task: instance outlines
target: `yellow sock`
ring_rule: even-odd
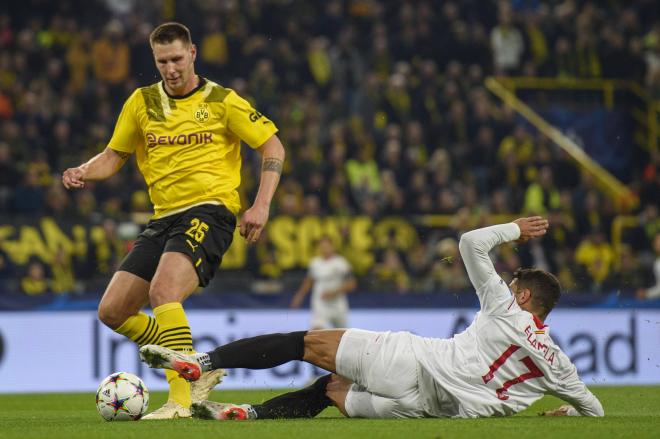
[[[139,313],[129,317],[120,327],[114,331],[136,342],[138,345],[153,344],[157,343],[159,334],[159,328],[155,318],[147,315],[143,312],[139,312]]]
[[[181,304],[177,302],[174,302],[161,305],[153,309],[156,322],[159,328],[158,343],[161,346],[180,351],[193,352],[192,336],[186,315]],[[174,371],[166,370],[166,375],[170,388],[168,399],[176,402],[185,407],[190,407],[191,403],[190,384],[182,378]]]

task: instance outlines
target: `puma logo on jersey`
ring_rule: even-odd
[[[197,247],[200,245],[197,245],[193,244],[190,240],[186,239],[186,243],[190,246],[193,252],[195,252]]]

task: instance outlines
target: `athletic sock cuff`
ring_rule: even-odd
[[[182,304],[178,302],[170,302],[153,308],[153,312],[156,317],[161,314],[175,309],[183,309]]]
[[[304,351],[305,347],[304,342],[304,338],[308,331],[298,331],[288,334],[292,339],[296,340],[296,349],[297,359],[302,360],[304,356]]]

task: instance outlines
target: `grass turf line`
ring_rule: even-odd
[[[95,410],[94,393],[0,395],[0,438],[76,438],[151,439],[213,437],[232,438],[262,437],[291,439],[297,437],[332,438],[427,438],[457,438],[519,436],[534,436],[544,438],[660,438],[660,386],[612,387],[595,387],[591,389],[600,399],[606,411],[606,418],[546,418],[537,416],[537,412],[558,406],[562,402],[552,397],[545,397],[527,410],[515,416],[506,418],[472,419],[367,420],[363,419],[344,419],[335,408],[326,409],[318,418],[310,420],[267,420],[255,422],[221,422],[190,419],[173,421],[109,422],[103,421]],[[280,393],[279,391],[214,391],[213,400],[239,403],[260,402]],[[165,393],[154,391],[151,395],[150,410],[159,407],[165,400]]]

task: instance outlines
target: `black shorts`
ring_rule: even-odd
[[[197,273],[200,286],[207,286],[221,262],[222,257],[231,244],[236,226],[236,217],[223,205],[205,204],[193,207],[183,212],[149,221],[146,228],[138,237],[133,247],[123,260],[118,270],[130,272],[150,282],[155,274],[161,255],[166,252],[179,252],[189,256]]]

